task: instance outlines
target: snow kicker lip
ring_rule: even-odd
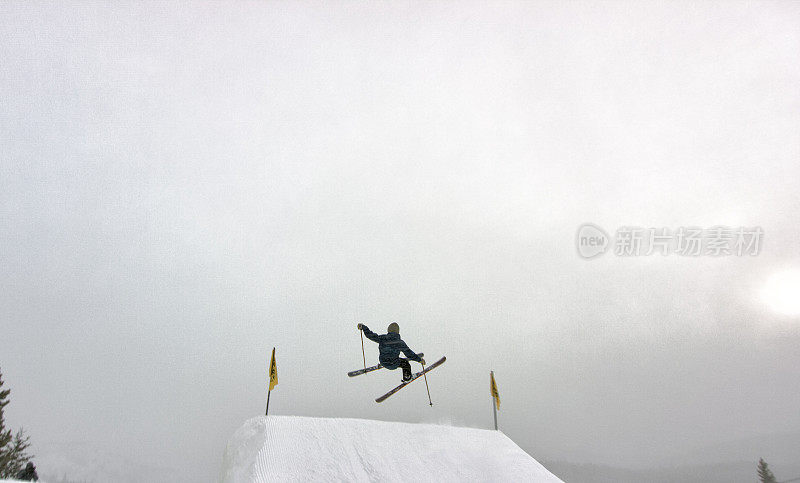
[[[332,481],[364,482],[439,481],[497,481],[541,483],[564,483],[500,431],[442,425],[408,423],[346,418],[317,418],[269,415],[253,418],[244,423],[230,438],[224,452],[218,482],[229,483]],[[398,442],[413,440],[415,444],[402,444],[402,451],[398,451]]]

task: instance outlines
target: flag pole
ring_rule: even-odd
[[[271,390],[268,391],[268,396],[266,408],[265,415],[266,417],[268,414],[269,402],[270,400]]]
[[[494,397],[492,397],[492,403],[494,422],[494,430],[498,430],[497,418],[496,401]],[[494,380],[493,377],[493,371],[490,372],[490,373],[492,381]]]
[[[494,419],[494,430],[498,430],[497,418],[496,405],[494,400],[492,400],[493,413]]]

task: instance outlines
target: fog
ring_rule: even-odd
[[[271,395],[270,414],[346,417],[492,427],[488,375],[494,369],[501,398],[500,428],[535,458],[633,469],[731,461],[770,461],[779,479],[800,476],[800,466],[787,469],[800,439],[800,317],[776,311],[763,301],[763,287],[776,272],[799,269],[800,160],[800,5],[791,2],[427,3],[74,3],[3,2],[0,6],[0,366],[12,399],[6,410],[9,426],[26,428],[36,449],[79,441],[145,464],[175,468],[179,481],[215,480],[226,440],[245,419],[264,413],[269,354],[276,347],[280,383]],[[612,234],[620,227],[760,227],[765,234],[756,256],[603,256],[587,261],[576,252],[576,231],[590,221]],[[345,372],[362,367],[359,321],[378,332],[397,321],[405,341],[432,361],[446,354],[448,362],[428,378],[433,407],[420,383],[378,405],[373,399],[399,383],[399,370],[349,379]],[[367,362],[377,360],[377,346],[366,340]]]

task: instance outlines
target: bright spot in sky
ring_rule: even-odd
[[[771,276],[764,287],[762,293],[762,300],[767,304],[775,311],[787,315],[800,315],[800,270],[795,269],[777,273]]]

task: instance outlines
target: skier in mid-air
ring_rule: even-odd
[[[358,324],[358,327],[367,338],[379,344],[379,361],[384,368],[392,370],[401,367],[403,371],[403,383],[412,380],[411,366],[408,360],[412,360],[420,363],[424,366],[425,362],[423,358],[410,349],[406,343],[400,337],[398,323],[391,323],[387,329],[387,334],[379,335],[373,332],[365,324]],[[399,357],[402,351],[409,358],[407,359]]]

